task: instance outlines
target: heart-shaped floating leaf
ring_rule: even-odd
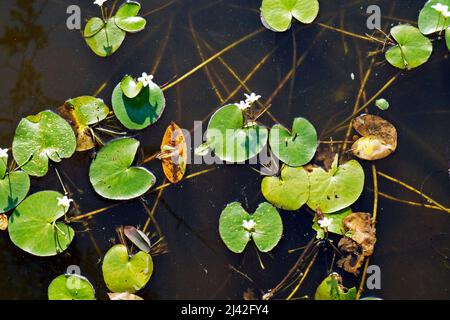
[[[119,28],[127,32],[133,33],[138,32],[144,29],[146,25],[146,20],[141,17],[137,17],[141,7],[140,3],[133,1],[128,1],[121,5],[114,17],[114,21]]]
[[[52,281],[48,288],[48,300],[95,300],[95,291],[92,285],[87,278],[77,275],[60,275]]]
[[[283,166],[281,173],[281,177],[265,177],[262,181],[261,188],[263,196],[272,204],[281,209],[294,211],[300,209],[307,201],[309,197],[309,181],[307,171],[302,167],[298,167],[294,168],[286,166]]]
[[[124,293],[122,292],[134,293],[143,288],[148,282],[153,272],[153,262],[150,255],[141,251],[130,258],[127,248],[123,245],[115,245],[105,255],[102,267],[103,275],[106,284],[109,290],[115,293]]]
[[[342,283],[342,279],[340,275],[336,273],[333,273],[322,281],[322,282],[317,289],[315,295],[315,300],[356,300],[356,294],[357,292],[355,287],[348,290],[343,287]]]
[[[389,63],[394,66],[401,69],[413,69],[427,62],[431,55],[433,50],[432,42],[426,37],[415,27],[408,25],[399,25],[391,28],[391,34],[398,44],[390,48],[386,53],[386,58]]]
[[[55,222],[60,218],[64,216],[68,208],[59,204],[58,198],[63,198],[63,195],[54,191],[43,191],[34,194],[25,199],[14,211],[10,217],[8,230],[11,239],[14,244],[23,250],[31,254],[38,256],[54,256],[66,250],[72,241],[74,236],[74,229],[61,222]]]
[[[253,239],[258,249],[262,252],[269,252],[277,245],[281,238],[283,230],[283,226],[281,217],[278,212],[273,206],[266,202],[261,203],[253,215],[248,214],[238,201],[228,205],[222,212],[219,223],[219,229],[220,235],[226,246],[234,253],[242,253],[250,239]]]
[[[142,88],[139,94],[133,98],[128,98],[121,89],[121,84],[117,85],[112,94],[112,104],[115,114],[119,120],[126,128],[134,130],[141,130],[158,121],[164,111],[165,105],[165,97],[160,87],[152,82],[146,87]]]
[[[111,141],[99,151],[90,168],[89,175],[91,183],[98,194],[105,198],[115,200],[127,200],[139,197],[149,190],[154,184],[156,180],[155,176],[143,167],[131,167],[140,143],[136,140],[132,138],[122,138]]]
[[[161,160],[164,173],[167,179],[172,183],[177,183],[182,180],[186,171],[187,159],[187,146],[185,136],[182,129],[178,125],[171,121],[171,125],[167,128],[161,144],[161,153],[157,156]]]
[[[121,80],[120,87],[124,95],[129,98],[135,98],[141,91],[143,87],[143,86],[142,82],[138,81],[137,81],[132,77],[128,75]]]
[[[242,110],[236,104],[231,104],[223,107],[214,113],[209,122],[207,132],[207,142],[209,146],[214,152],[216,156],[225,161],[230,162],[242,162],[252,158],[259,154],[267,143],[268,135],[268,130],[264,127],[254,123],[245,124],[244,119],[244,115]]]
[[[4,171],[2,175],[2,171],[0,167],[0,214],[1,213],[7,212],[14,208],[25,198],[28,193],[30,186],[30,180],[28,174],[22,171],[16,171],[5,174]],[[3,161],[0,157],[0,166]]]
[[[332,214],[323,214],[324,218],[331,219],[331,223],[329,227],[326,228],[328,232],[340,235],[344,235],[346,232],[343,222],[345,218],[349,216],[352,212],[351,208],[347,208]],[[319,225],[317,220],[317,216],[315,216],[312,227],[317,233],[317,239],[325,239],[325,231]]]
[[[319,4],[318,0],[263,0],[261,9],[263,24],[273,31],[280,32],[286,31],[290,28],[293,17],[303,23],[308,24],[314,21],[318,14],[319,10]]]
[[[64,158],[68,158],[72,156],[76,148],[76,137],[69,123],[59,116],[51,111],[43,111],[36,115],[29,116],[21,120],[16,130],[12,148],[14,158],[18,165],[27,173],[32,176],[42,177],[47,173],[49,159],[55,162],[59,162]]]
[[[312,160],[317,149],[318,144],[317,137],[317,133],[313,125],[307,120],[303,118],[296,118],[293,123],[292,132],[277,123],[270,131],[269,142],[272,152],[284,163],[292,167],[298,167],[306,164]]]
[[[91,149],[95,146],[93,137],[89,126],[98,123],[106,118],[109,113],[109,108],[102,100],[91,96],[83,96],[68,100],[64,104],[64,105],[58,108],[58,113],[70,123],[76,135],[77,143],[76,151],[86,151]]]
[[[355,159],[338,166],[338,157],[336,156],[331,168],[328,172],[320,167],[313,167],[308,174],[310,182],[310,196],[307,204],[314,211],[319,210],[323,213],[333,213],[348,207],[358,200],[363,190],[365,177],[363,168]]]
[[[114,17],[109,19],[102,25],[100,23],[99,18],[95,17],[89,20],[85,28],[84,33],[85,40],[87,44],[91,49],[94,53],[101,57],[106,57],[111,55],[119,49],[123,42],[126,36],[126,32],[119,28],[114,21]],[[100,27],[99,31],[97,29]]]
[[[442,13],[435,9],[436,5],[440,4],[446,6],[450,8],[450,0],[429,0],[420,12],[418,22],[418,26],[420,30],[424,35],[428,35],[434,33],[444,30],[450,26],[450,19],[444,17]]]

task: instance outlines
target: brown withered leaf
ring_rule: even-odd
[[[377,160],[385,158],[394,152],[397,147],[397,130],[391,123],[378,116],[366,114],[363,114],[352,121],[353,127],[362,137],[353,144],[352,149],[353,154],[357,157],[364,160]]]
[[[5,231],[8,227],[8,222],[9,224],[8,217],[5,215],[7,214],[1,214],[0,217],[0,231]]]
[[[91,130],[88,126],[82,125],[75,115],[74,111],[74,107],[68,103],[63,104],[65,105],[60,106],[57,110],[60,115],[69,122],[76,136],[77,144],[76,151],[81,152],[90,150],[95,147],[94,139],[92,135]]]
[[[338,266],[350,273],[358,275],[360,267],[361,267],[366,257],[370,257],[373,253],[376,240],[376,230],[372,223],[370,214],[366,213],[353,213],[344,219],[343,223],[346,234],[339,242],[338,247],[345,255],[343,258],[338,261]]]
[[[187,146],[184,134],[181,128],[172,121],[170,125],[167,129],[163,138],[161,146],[161,152],[158,156],[162,163],[163,170],[165,175],[170,182],[175,184],[182,180],[186,171],[187,159]]]

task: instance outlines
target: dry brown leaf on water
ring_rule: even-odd
[[[353,127],[362,137],[353,144],[352,149],[353,154],[357,157],[364,160],[377,160],[385,158],[394,152],[397,147],[397,130],[391,123],[378,116],[366,114],[364,114],[353,120]]]
[[[144,300],[144,299],[136,295],[128,293],[129,292],[125,292],[123,293],[108,293],[110,300],[121,300],[125,301],[125,300],[129,301],[134,300]]]
[[[163,138],[161,146],[161,153],[157,156],[162,162],[163,171],[168,180],[172,183],[177,183],[182,180],[186,171],[187,159],[187,146],[184,134],[181,128],[172,121],[170,125],[167,129]]]
[[[8,218],[5,214],[1,214],[0,217],[0,229],[1,231],[5,231],[8,227]]]
[[[88,126],[81,125],[79,121],[76,117],[74,111],[74,107],[66,102],[64,105],[60,106],[57,110],[60,115],[69,122],[76,136],[77,144],[76,151],[82,152],[90,150],[95,147],[94,139],[92,135],[91,130]]]
[[[370,257],[373,253],[376,240],[376,230],[372,223],[370,214],[366,213],[353,213],[344,219],[343,223],[346,234],[340,241],[338,245],[339,249],[346,255],[338,261],[338,266],[342,268],[346,271],[353,274],[358,275],[360,267],[361,267],[366,257]]]

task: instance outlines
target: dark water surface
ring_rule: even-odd
[[[106,82],[99,96],[109,104],[112,91],[124,74],[138,75],[144,71],[151,72],[161,58],[154,80],[160,84],[168,83],[201,63],[189,26],[190,15],[195,30],[216,52],[261,27],[258,10],[261,0],[180,0],[165,9],[147,16],[148,25],[145,31],[127,37],[122,47],[108,59],[97,58],[88,48],[78,31],[69,31],[66,26],[66,8],[73,3],[82,7],[83,21],[98,13],[93,1],[59,0],[2,0],[0,4],[0,147],[11,146],[15,128],[22,117],[50,108],[54,110],[68,98],[92,94]],[[218,221],[221,211],[228,202],[241,201],[251,212],[264,200],[260,192],[261,176],[248,166],[229,165],[165,189],[156,210],[155,217],[165,237],[170,253],[154,258],[155,271],[149,283],[139,294],[146,299],[240,299],[249,287],[257,294],[274,287],[297,260],[299,253],[289,254],[288,250],[305,245],[313,236],[310,214],[304,210],[297,212],[281,212],[285,228],[283,240],[270,255],[262,255],[266,270],[260,268],[257,256],[251,245],[243,255],[234,255],[226,249],[218,236]],[[382,95],[391,102],[391,108],[382,114],[399,130],[399,147],[394,155],[376,164],[378,169],[423,190],[435,199],[448,206],[450,201],[448,162],[450,158],[450,63],[445,46],[442,42],[436,45],[431,61],[415,71],[405,73]],[[363,75],[369,64],[367,53],[376,48],[372,43],[339,34],[314,24],[306,27],[296,23],[294,27],[297,56],[306,55],[295,75],[295,82],[289,82],[275,98],[270,111],[282,123],[289,126],[293,118],[299,116],[308,118],[320,132],[351,114]],[[372,263],[381,267],[382,289],[366,292],[387,299],[450,298],[450,217],[447,213],[398,203],[381,198],[377,225],[378,239]],[[106,298],[106,289],[101,272],[101,258],[117,239],[115,228],[124,225],[144,226],[148,216],[140,201],[136,200],[99,214],[85,223],[75,223],[76,236],[68,251],[56,258],[36,258],[13,246],[6,232],[0,233],[0,299],[46,299],[47,287],[53,278],[63,273],[69,265],[78,265],[95,286],[99,298]],[[165,129],[173,119],[183,128],[192,129],[194,120],[202,120],[221,105],[205,73],[202,69],[177,86],[166,91],[167,107],[160,121],[146,130],[134,133],[143,145],[141,159],[157,151]],[[272,56],[247,84],[250,88],[267,99],[292,67],[293,49],[292,31],[281,34],[265,31],[222,56],[243,79],[267,53],[278,47]],[[321,0],[321,10],[318,20],[360,34],[367,33],[365,9],[371,4],[381,5],[384,26],[396,23],[397,19],[416,20],[424,0],[379,1]],[[81,214],[113,204],[97,196],[90,185],[87,174],[92,153],[79,153],[57,165],[78,204]],[[371,97],[397,71],[385,63],[382,55],[377,57],[375,67],[367,86],[367,98]],[[319,259],[301,290],[301,295],[312,295],[318,284],[326,275],[329,262],[326,252]],[[420,202],[420,198],[398,185],[380,178],[380,191],[402,199]],[[373,198],[370,165],[366,163],[366,190],[353,210],[372,212]],[[219,62],[214,61],[209,70],[221,79],[227,90],[232,91],[239,84]],[[32,192],[47,189],[61,190],[54,170],[44,178],[32,180]],[[165,0],[141,0],[144,14],[169,2]],[[145,165],[158,177],[157,186],[163,182],[163,174],[158,160]],[[191,174],[209,167],[205,165],[191,165],[188,169]],[[358,278],[351,276],[345,278],[346,286],[358,285]],[[145,197],[151,209],[157,197],[154,192]],[[248,275],[253,282],[230,269],[230,265]],[[269,126],[273,125],[272,119],[265,115],[260,121]],[[161,57],[160,48],[169,34],[167,46]],[[333,135],[335,141],[343,138],[343,131]],[[213,54],[202,46],[203,54],[208,57]],[[222,95],[227,96],[224,86],[218,84]],[[242,90],[231,101],[241,100]],[[377,113],[377,108],[371,105],[371,112]]]

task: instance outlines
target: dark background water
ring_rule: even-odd
[[[48,108],[54,109],[70,97],[93,94],[102,84],[107,83],[99,95],[109,104],[112,90],[125,73],[135,75],[152,71],[160,56],[161,62],[155,74],[155,81],[164,84],[183,74],[201,62],[189,28],[190,14],[196,31],[216,51],[261,27],[258,11],[261,0],[180,0],[165,9],[147,16],[148,25],[145,31],[127,37],[119,51],[107,59],[98,58],[87,47],[79,32],[67,30],[66,24],[68,4],[78,4],[82,7],[83,25],[89,17],[100,14],[91,1],[61,0],[9,0],[0,2],[0,147],[10,146],[17,125],[21,118]],[[139,294],[146,299],[240,299],[249,287],[258,294],[275,286],[294,264],[299,254],[289,254],[288,250],[305,245],[314,234],[311,230],[311,215],[305,211],[282,213],[285,230],[282,241],[270,255],[261,255],[267,269],[261,270],[255,251],[250,247],[243,255],[235,255],[226,249],[218,236],[218,217],[227,203],[240,200],[251,212],[264,200],[260,192],[261,176],[247,165],[220,166],[214,171],[165,189],[155,213],[170,252],[154,258],[155,271],[148,285]],[[423,190],[445,205],[449,205],[448,162],[450,158],[449,129],[450,78],[448,52],[440,41],[429,63],[414,71],[405,73],[382,95],[391,102],[391,108],[382,114],[399,130],[399,147],[394,155],[377,163],[377,168]],[[380,199],[377,229],[378,240],[372,262],[380,267],[382,289],[365,292],[387,299],[450,299],[449,244],[450,216],[446,213]],[[321,131],[351,114],[362,76],[369,63],[367,52],[376,49],[372,43],[344,36],[313,24],[306,27],[294,24],[297,55],[307,54],[296,72],[294,85],[289,82],[273,101],[271,112],[282,124],[289,125],[295,116],[307,117]],[[148,216],[140,201],[136,200],[97,215],[86,224],[75,222],[76,236],[68,251],[56,258],[36,258],[13,246],[6,232],[0,233],[0,299],[46,299],[47,287],[53,278],[63,273],[69,265],[78,265],[96,288],[98,298],[106,298],[106,289],[101,272],[101,259],[111,245],[118,241],[115,229],[122,225],[144,226]],[[221,105],[202,69],[177,86],[166,91],[167,109],[158,123],[136,134],[143,147],[143,155],[148,156],[157,151],[165,129],[173,119],[183,128],[192,129],[194,120],[201,120]],[[222,56],[243,79],[262,57],[278,45],[277,50],[248,83],[250,88],[267,99],[292,66],[293,44],[291,31],[281,34],[265,31]],[[367,1],[321,0],[321,10],[318,21],[334,25],[359,34],[370,32],[366,27],[366,7],[371,4],[381,5],[384,27],[396,23],[397,19],[416,20],[424,1]],[[87,175],[92,153],[79,153],[57,165],[83,214],[113,204],[95,195]],[[367,97],[371,97],[397,71],[385,63],[381,54],[367,86]],[[300,295],[312,295],[326,273],[327,262],[324,253],[301,289]],[[366,164],[366,191],[353,209],[371,213],[373,200],[370,164]],[[416,201],[422,200],[395,184],[380,178],[380,191],[405,199]],[[61,190],[54,170],[44,178],[32,180],[32,192],[47,189]],[[210,67],[231,91],[238,84],[216,60]],[[163,0],[142,0],[142,13],[146,13],[168,2]],[[145,165],[158,177],[158,185],[164,181],[159,161]],[[359,284],[356,277],[349,276],[344,280],[347,287]],[[192,165],[187,169],[192,173],[205,169],[206,165]],[[151,208],[156,199],[155,193],[145,197]],[[248,275],[253,282],[230,269],[230,265]],[[270,127],[274,122],[267,115],[260,120]],[[159,50],[167,37],[168,41],[163,55]],[[344,137],[341,132],[333,136],[336,141]],[[243,90],[231,100],[240,101]],[[212,55],[203,47],[205,56]],[[369,109],[378,114],[376,106]]]

